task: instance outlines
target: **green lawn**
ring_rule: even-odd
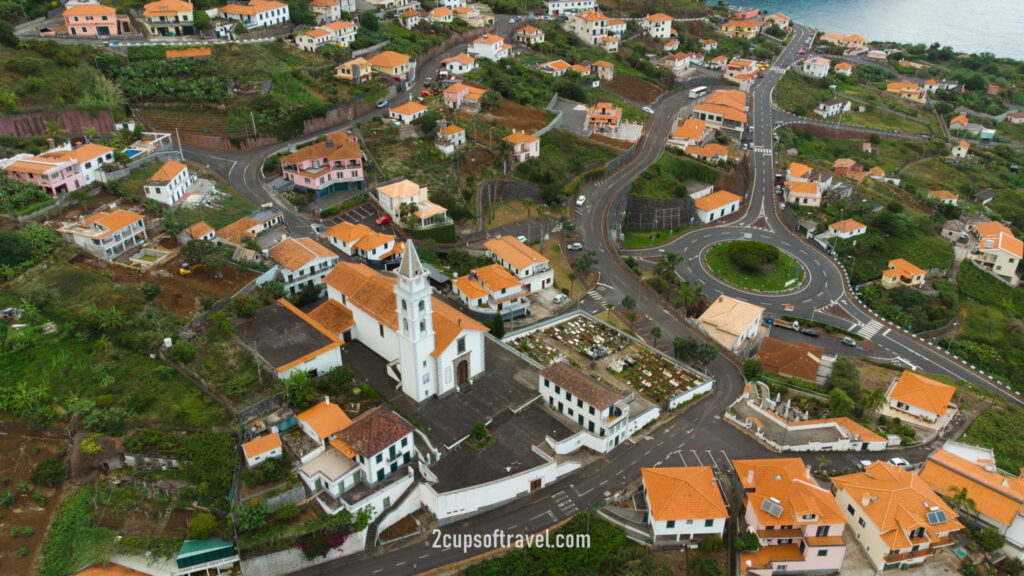
[[[226,76],[246,81],[262,80],[278,74],[289,73],[295,70],[331,64],[330,59],[317,53],[304,52],[282,42],[259,42],[248,44],[221,44],[213,46],[214,61],[218,64],[219,71]]]
[[[1015,407],[1003,405],[997,405],[983,412],[960,439],[962,442],[989,447],[994,450],[997,465],[1001,470],[1017,471],[1024,467],[1024,436],[1020,432],[1024,427],[1024,411]]]
[[[717,277],[742,288],[763,291],[779,291],[794,288],[802,281],[805,276],[804,272],[797,261],[784,253],[780,253],[779,260],[768,272],[760,274],[751,274],[742,270],[730,261],[728,253],[731,242],[726,242],[712,247],[705,256],[708,266]],[[789,282],[796,278],[796,282]]]
[[[678,148],[668,147],[657,160],[646,169],[634,180],[629,193],[633,195],[654,198],[681,198],[687,196],[686,184],[692,182],[698,182],[706,184],[713,184],[721,174],[720,170],[684,155]]]
[[[624,234],[623,246],[628,249],[641,248],[662,244],[671,241],[696,226],[685,226],[676,228],[648,230],[627,230]]]
[[[887,268],[889,259],[904,258],[923,269],[938,268],[946,268],[952,264],[954,257],[953,247],[935,233],[926,233],[917,228],[904,235],[896,237],[889,236],[868,222],[868,233],[849,240],[840,240],[839,245],[839,252],[850,274],[852,283],[858,284],[880,278],[881,272]],[[852,246],[855,239],[857,246]]]
[[[595,144],[566,131],[555,129],[541,136],[540,158],[532,158],[518,165],[514,173],[518,177],[539,184],[546,202],[558,198],[570,181],[586,170],[597,170],[617,155],[614,151],[606,147]]]

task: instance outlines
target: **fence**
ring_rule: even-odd
[[[367,54],[373,54],[380,50],[390,42],[382,42],[364,49],[356,50],[352,51],[352,57],[357,58],[363,56]]]

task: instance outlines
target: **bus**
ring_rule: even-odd
[[[695,88],[694,88],[689,91],[689,99],[696,99],[702,97],[707,94],[707,86],[700,86]]]

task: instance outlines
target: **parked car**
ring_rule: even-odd
[[[802,49],[798,51],[798,55],[804,55],[806,54],[806,50]]]
[[[389,101],[385,99],[381,99],[383,100],[378,101],[376,105],[377,108],[379,109],[387,107],[389,105]]]
[[[584,195],[580,195],[577,197],[576,204],[578,206],[582,206],[584,205],[586,201],[586,197]]]
[[[873,461],[871,460],[860,460],[858,463],[860,468],[862,469],[866,469],[867,467],[873,463]]]
[[[565,294],[557,294],[553,299],[553,303],[557,305],[564,303],[567,299],[568,301],[568,296]]]
[[[527,244],[528,240],[526,236],[520,235],[518,237],[517,235],[517,240],[525,244],[526,242]]]
[[[843,344],[851,346],[856,348],[858,345],[856,341],[852,338],[847,336],[848,337],[843,337],[842,341],[841,341]]]
[[[567,245],[567,250],[570,251],[580,251],[584,248],[580,242],[573,242],[568,244]]]
[[[514,24],[516,22],[516,18],[510,18],[508,21],[509,24]]]
[[[802,328],[801,333],[809,336],[817,338],[820,334],[816,329],[808,327],[809,328]]]
[[[652,108],[648,106],[645,106],[642,108],[643,112],[650,114],[653,114],[654,112]]]
[[[911,464],[906,460],[899,457],[895,457],[888,460],[889,463],[895,466],[901,467],[907,469],[911,468]]]
[[[376,219],[375,223],[379,226],[385,225],[390,223],[392,221],[391,220],[389,216],[385,214]]]

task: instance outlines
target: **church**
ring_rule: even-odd
[[[471,384],[474,378],[485,370],[484,335],[488,328],[435,297],[427,278],[428,273],[422,264],[412,241],[408,241],[396,276],[386,275],[360,263],[340,262],[324,277],[329,299],[308,315],[345,341],[358,340],[387,361],[388,375],[399,383],[403,392],[418,403],[435,396],[442,396]]]

